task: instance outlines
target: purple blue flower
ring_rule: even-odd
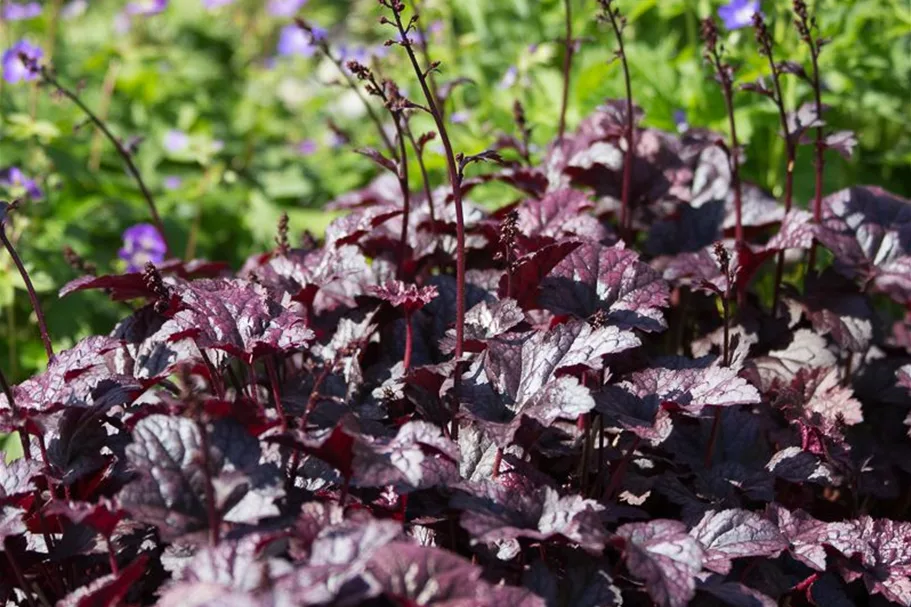
[[[723,6],[718,9],[718,13],[724,24],[725,28],[732,30],[743,28],[751,25],[753,15],[760,11],[760,4],[758,0],[731,0],[728,4]]]
[[[67,20],[78,17],[85,13],[88,7],[88,3],[87,0],[73,0],[66,4],[61,10],[60,14],[62,18]]]
[[[272,16],[282,18],[289,18],[295,16],[304,5],[306,4],[307,0],[270,0],[267,10]]]
[[[163,143],[166,150],[172,153],[178,153],[185,150],[189,145],[190,137],[184,132],[176,129],[172,129],[165,134]]]
[[[297,144],[296,149],[297,152],[302,155],[307,156],[311,155],[317,151],[318,145],[316,141],[312,139],[304,139]]]
[[[462,124],[468,121],[470,117],[470,112],[466,111],[456,111],[451,114],[450,118],[451,124]]]
[[[182,184],[182,179],[178,176],[173,175],[169,175],[164,178],[164,185],[165,189],[170,190],[175,190],[179,188]]]
[[[21,40],[5,51],[0,61],[2,65],[3,79],[11,83],[34,80],[39,76],[38,64],[44,56],[43,50],[39,47],[31,44],[25,40]],[[23,56],[27,59],[23,62]]]
[[[148,16],[162,13],[168,6],[169,0],[137,0],[126,5],[125,12],[129,15],[137,15]]]
[[[31,19],[40,16],[42,9],[41,5],[37,2],[20,3],[10,2],[3,7],[2,18],[8,21],[18,21]]]
[[[157,264],[163,262],[167,249],[163,238],[153,224],[135,224],[123,232],[124,247],[117,252],[120,258],[127,262],[127,272],[140,272],[148,261]]]
[[[676,126],[678,132],[686,132],[689,128],[689,124],[687,118],[686,112],[682,109],[678,109],[673,112],[673,119]]]
[[[518,71],[517,67],[513,65],[509,67],[498,84],[498,88],[502,89],[506,89],[510,88],[515,85],[518,79]]]
[[[43,196],[43,192],[33,179],[26,177],[18,167],[9,167],[0,171],[0,187],[4,188],[14,196],[23,193],[29,198],[35,200],[40,200]]]
[[[312,34],[305,31],[296,25],[292,24],[282,28],[277,48],[278,53],[285,56],[298,55],[306,57],[310,57],[316,52],[317,48],[313,41],[322,39],[326,36],[326,31],[315,26],[312,27]]]
[[[202,0],[205,8],[209,10],[214,10],[233,3],[235,0]]]

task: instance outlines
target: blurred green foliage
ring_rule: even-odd
[[[283,210],[290,214],[292,229],[319,231],[332,217],[319,208],[336,195],[367,183],[377,169],[352,149],[379,141],[355,96],[339,86],[336,68],[320,57],[275,57],[279,30],[289,22],[270,17],[262,0],[242,0],[210,12],[200,0],[172,0],[163,15],[134,18],[128,32],[117,33],[116,24],[123,2],[94,0],[83,14],[65,18],[64,2],[55,0],[34,20],[0,23],[0,50],[23,38],[43,46],[62,80],[79,88],[84,99],[125,139],[142,137],[135,159],[155,194],[177,254],[241,263],[249,254],[271,248],[277,219]],[[9,230],[42,296],[56,348],[67,347],[86,334],[107,332],[126,309],[95,292],[58,300],[56,290],[77,275],[64,261],[60,250],[67,244],[105,272],[123,270],[117,254],[123,229],[147,218],[145,205],[116,154],[73,105],[30,83],[0,83],[0,168],[15,165],[40,182],[46,197],[23,206]],[[563,0],[424,0],[422,24],[434,26],[429,38],[433,58],[443,61],[438,83],[462,76],[472,81],[455,89],[447,110],[468,117],[451,128],[455,147],[470,154],[487,148],[501,131],[512,132],[512,103],[519,98],[525,106],[538,151],[543,149],[556,131],[562,84]],[[822,33],[834,39],[821,58],[830,125],[858,133],[859,146],[850,162],[831,154],[826,173],[827,192],[855,183],[877,184],[907,196],[911,187],[911,138],[907,126],[911,73],[911,9],[905,0],[818,0],[816,8]],[[716,11],[720,2],[709,0],[618,0],[628,20],[626,35],[635,102],[644,108],[647,125],[674,130],[674,112],[683,109],[690,124],[726,131],[722,98],[702,63],[698,20]],[[571,128],[603,100],[623,94],[619,63],[610,61],[616,41],[596,19],[594,0],[572,0],[574,34],[583,40],[573,65],[568,123]],[[19,381],[44,365],[43,352],[23,285],[4,252],[0,260],[0,365],[11,381]],[[783,154],[776,111],[768,100],[749,93],[737,93],[737,127],[747,151],[746,177],[780,195]],[[391,34],[379,24],[376,0],[309,0],[301,15],[328,29],[332,46],[380,45]],[[809,60],[792,25],[789,0],[761,2],[776,39],[778,59]],[[766,62],[757,55],[751,29],[727,33],[724,44],[737,67],[739,84],[767,74]],[[397,46],[381,62],[382,70],[417,98],[416,85]],[[796,200],[803,205],[813,192],[812,162],[807,148],[801,150],[796,175]],[[167,152],[162,141],[171,128],[189,132],[192,144],[182,153]],[[785,96],[792,107],[811,98],[807,87],[795,78],[786,77]],[[472,195],[480,202],[493,205],[509,201],[516,193],[492,186]],[[329,118],[352,137],[349,146],[333,147]],[[444,160],[430,145],[427,163],[436,177],[443,180]],[[296,147],[303,140],[313,140],[316,150],[304,156]],[[431,129],[429,120],[418,117],[416,133]],[[180,178],[179,188],[165,188],[167,178]],[[503,78],[514,67],[515,83]]]

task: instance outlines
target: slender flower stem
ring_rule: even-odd
[[[403,125],[405,133],[411,144],[416,156],[421,174],[425,196],[427,200],[428,210],[431,223],[431,232],[436,235],[436,223],[432,192],[429,178],[423,156],[423,147],[414,137],[407,120],[405,120]]]
[[[712,18],[706,18],[703,22],[703,34],[706,44],[706,58],[711,64],[721,85],[728,119],[731,136],[729,151],[732,185],[734,192],[735,214],[735,238],[738,250],[742,247],[744,240],[742,220],[742,196],[739,169],[739,146],[734,115],[732,70],[731,66],[723,62],[717,42],[717,26]]]
[[[282,432],[287,429],[287,420],[281,399],[281,393],[277,370],[272,357],[265,357],[265,364],[276,408],[280,419]]]
[[[56,79],[46,67],[41,67],[40,72],[42,81],[52,86],[61,94],[72,101],[86,116],[107,138],[112,144],[125,163],[128,171],[136,182],[148,206],[153,222],[158,230],[165,245],[165,257],[170,257],[170,248],[168,244],[163,222],[160,216],[153,198],[129,152],[120,140],[110,131],[105,122],[96,115],[81,99],[77,94],[64,86]]]
[[[465,293],[465,236],[460,173],[445,125],[434,96],[428,86],[426,73],[420,66],[407,35],[408,31],[402,20],[402,11],[405,6],[397,0],[380,0],[385,6],[391,9],[396,27],[400,35],[401,44],[405,49],[428,105],[430,113],[434,120],[444,148],[450,182],[452,187],[456,216],[457,233],[456,286],[456,318],[455,323],[456,341],[454,354],[456,361],[463,355],[464,341]],[[430,63],[430,69],[436,66]]]
[[[403,366],[405,373],[409,370],[411,361],[413,346],[413,337],[412,314],[408,312],[405,313],[406,336],[405,350],[403,360]]]
[[[766,57],[770,68],[773,87],[772,99],[777,108],[782,132],[785,139],[786,155],[786,166],[784,196],[785,212],[790,212],[792,205],[794,169],[796,159],[797,147],[789,128],[785,103],[780,82],[781,72],[774,59],[773,50],[773,39],[765,23],[761,12],[756,12],[752,18],[761,55]],[[772,312],[776,315],[780,296],[784,265],[784,251],[780,251],[777,257],[777,262],[773,295]]]
[[[7,550],[6,553],[7,559],[22,590],[26,597],[28,604],[32,607],[38,607],[27,585],[26,580],[22,571],[12,554]]]
[[[810,18],[805,0],[793,0],[793,7],[796,17],[794,22],[802,40],[807,46],[810,52],[812,69],[810,77],[814,94],[815,109],[817,117],[821,117],[823,110],[821,95],[821,85],[818,61],[823,40],[814,38],[814,32],[816,28],[815,17]],[[815,177],[815,188],[813,210],[814,223],[819,224],[822,219],[822,200],[825,144],[823,126],[818,126],[815,130],[815,157],[814,161]],[[808,277],[815,267],[817,241],[813,241],[809,254],[807,272]]]
[[[602,495],[602,499],[609,502],[613,499],[614,495],[621,485],[629,462],[640,443],[641,439],[640,435],[636,435],[620,462],[618,462],[611,475],[608,485]]]
[[[621,193],[621,207],[620,232],[629,238],[631,232],[632,214],[630,207],[630,193],[632,169],[634,163],[635,145],[634,109],[632,100],[631,81],[628,63],[626,57],[622,32],[625,24],[625,18],[621,17],[618,9],[613,9],[610,2],[604,2],[605,12],[618,41],[618,48],[615,52],[621,63],[624,76],[624,80],[626,100],[626,119],[625,138],[627,147],[624,162]]]
[[[379,116],[373,107],[369,102],[354,78],[344,67],[341,60],[333,54],[328,44],[323,40],[318,40],[317,43],[322,53],[326,57],[334,64],[345,80],[349,87],[357,96],[365,108],[370,119],[374,124],[388,152],[393,158],[397,158],[397,149],[387,134]],[[310,32],[309,28],[302,20],[297,20],[297,24],[302,30]]]
[[[400,279],[404,279],[405,266],[407,260],[408,234],[410,215],[410,191],[408,165],[405,138],[401,124],[404,118],[400,112],[393,112],[393,118],[397,135],[397,139],[400,146],[400,154],[397,175],[403,197],[403,210],[399,249],[400,253],[398,272]]]
[[[563,85],[561,107],[559,118],[558,133],[558,141],[562,141],[565,133],[566,117],[571,76],[571,66],[575,48],[575,41],[573,40],[572,19],[572,0],[564,0],[565,31],[564,46],[564,54],[562,67]]]
[[[202,452],[202,464],[204,468],[205,482],[206,505],[209,524],[209,538],[211,546],[217,546],[219,542],[219,531],[220,523],[217,511],[216,504],[214,486],[212,480],[212,472],[210,467],[209,446],[208,434],[205,422],[201,418],[197,418],[196,423],[200,438],[200,448]]]
[[[38,327],[47,357],[49,361],[53,358],[54,354],[45,319],[38,297],[31,280],[18,254],[9,239],[6,233],[5,226],[0,223],[0,239],[12,258],[26,287],[27,292],[36,315]]]
[[[111,567],[111,572],[115,575],[119,575],[119,568],[117,563],[116,554],[114,549],[112,537],[106,535],[104,538],[106,544],[110,569]]]
[[[412,11],[416,18],[414,26],[418,34],[418,43],[424,62],[429,65],[431,62],[429,52],[429,48],[427,40],[427,32],[421,27],[420,12],[420,2],[417,0],[412,0],[411,5]],[[433,72],[428,75],[429,87],[435,98],[439,103],[439,92]],[[440,111],[445,114],[445,108],[440,106]]]

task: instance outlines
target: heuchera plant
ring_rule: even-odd
[[[125,234],[129,273],[102,276],[70,250],[66,261],[84,274],[60,289],[61,297],[92,288],[133,303],[132,311],[108,335],[88,337],[65,351],[53,352],[37,297],[32,297],[49,360],[45,372],[12,386],[0,372],[0,431],[19,433],[25,457],[0,464],[0,600],[23,605],[395,605],[565,607],[628,605],[911,605],[911,338],[911,202],[869,185],[821,195],[824,152],[851,140],[824,132],[817,57],[824,44],[802,0],[794,3],[798,32],[811,49],[812,69],[778,59],[763,16],[752,21],[774,85],[752,87],[776,102],[791,163],[806,138],[815,145],[818,194],[811,213],[778,201],[738,177],[739,153],[733,116],[734,70],[722,57],[722,30],[706,21],[707,57],[730,113],[730,138],[690,126],[672,134],[643,126],[627,80],[627,99],[608,102],[536,156],[522,105],[515,106],[518,135],[502,136],[492,150],[460,155],[451,146],[442,101],[455,83],[443,80],[416,17],[397,0],[381,0],[384,23],[415,74],[409,82],[380,81],[375,68],[340,60],[323,31],[300,20],[294,26],[314,49],[331,57],[370,110],[386,149],[362,151],[390,172],[332,205],[350,212],[329,226],[322,241],[293,243],[283,216],[274,250],[252,257],[234,274],[219,264],[169,259],[153,202],[147,197],[152,222]],[[492,180],[516,187],[516,202],[492,213],[470,200],[475,188]],[[791,113],[783,104],[779,80],[790,73],[805,80],[814,99],[808,108]],[[431,184],[422,155],[432,136],[443,141],[449,181]],[[15,55],[25,73],[67,95],[50,69],[24,54]],[[603,1],[602,14],[623,54],[623,19],[613,2]],[[29,288],[28,275],[4,229],[15,208],[0,207],[0,237]],[[763,272],[776,276],[774,301],[751,287]],[[437,132],[415,136],[411,121],[418,112],[431,116]],[[469,164],[489,159],[500,165],[467,177]],[[566,26],[566,86],[575,42]],[[420,167],[421,185],[407,175],[409,155]],[[110,135],[129,168],[131,152]]]

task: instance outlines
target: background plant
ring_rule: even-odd
[[[337,195],[372,178],[377,167],[350,149],[381,144],[376,135],[359,127],[363,109],[337,85],[336,68],[300,46],[296,57],[276,56],[292,15],[274,15],[260,2],[240,0],[208,11],[202,2],[173,2],[163,14],[125,17],[121,2],[51,3],[36,18],[0,21],[0,49],[24,38],[44,48],[63,80],[79,85],[81,96],[129,143],[139,144],[136,159],[162,208],[169,237],[187,254],[239,263],[247,254],[271,242],[273,227],[282,211],[288,211],[293,233],[308,228],[318,233],[330,217],[317,209]],[[81,299],[85,314],[73,315],[53,295],[53,288],[74,275],[60,260],[65,244],[102,270],[116,266],[122,230],[149,217],[115,153],[72,106],[33,86],[16,86],[0,82],[0,168],[17,167],[41,187],[43,199],[24,205],[10,231],[44,301],[51,331],[60,348],[111,326],[121,311],[98,296]],[[564,1],[487,3],[474,0],[456,3],[428,0],[422,3],[424,27],[445,70],[439,82],[462,75],[474,82],[454,88],[445,110],[458,118],[450,130],[454,148],[468,152],[484,150],[500,132],[513,132],[513,100],[521,99],[537,153],[557,130],[566,28]],[[909,138],[902,109],[909,89],[909,58],[903,41],[911,28],[909,12],[900,0],[856,1],[820,0],[815,8],[822,32],[839,32],[819,59],[826,86],[822,100],[834,108],[825,118],[833,130],[852,128],[860,139],[852,162],[827,154],[825,193],[852,183],[876,183],[908,195]],[[714,12],[720,3],[615,1],[629,23],[624,33],[636,101],[645,111],[645,124],[673,130],[680,120],[726,131],[723,102],[702,70],[698,18]],[[567,110],[570,129],[605,98],[623,98],[621,64],[609,61],[616,46],[595,21],[596,5],[573,0],[572,31],[578,41]],[[778,196],[784,194],[780,173],[785,153],[775,108],[758,96],[741,95],[736,110],[738,133],[747,153],[743,176]],[[4,258],[0,278],[0,362],[17,381],[43,365],[43,352],[19,275]],[[332,44],[352,58],[369,62],[370,52],[385,54],[372,0],[345,2],[309,0],[304,15],[326,29]],[[806,63],[809,53],[786,18],[789,2],[762,2],[780,58]],[[768,63],[754,52],[750,27],[724,34],[730,61],[737,65],[739,83],[768,74]],[[814,193],[812,164],[801,162],[795,172],[794,199],[803,207]],[[785,78],[783,96],[789,108],[812,99],[809,88],[796,79]],[[446,174],[438,139],[427,146],[426,165],[435,182]],[[490,187],[483,198],[484,205],[502,205],[514,195],[506,188]],[[383,62],[389,76],[408,73],[405,57],[394,55]],[[0,185],[4,196],[20,195],[23,188]],[[416,122],[415,132],[432,129],[427,118]]]

